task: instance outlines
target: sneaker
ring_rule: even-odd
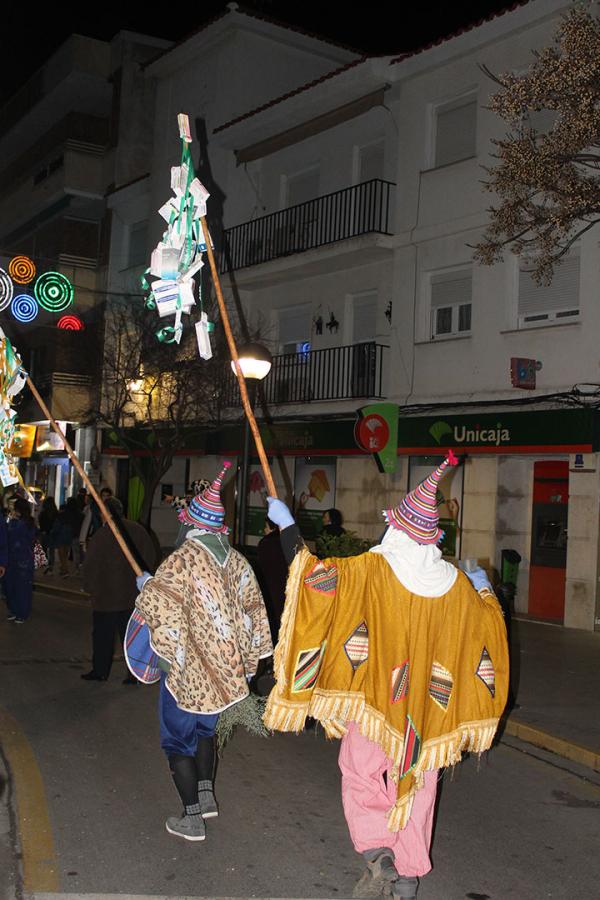
[[[168,818],[165,824],[166,829],[169,833],[183,838],[190,841],[203,841],[206,836],[206,830],[202,816],[195,815],[191,816],[185,815],[180,818],[174,817]]]
[[[205,819],[218,816],[218,806],[214,794],[212,780],[198,781],[198,801],[202,817]]]
[[[392,897],[395,900],[416,900],[419,883],[419,878],[417,877],[399,876],[396,881],[392,883]]]
[[[15,614],[9,613],[6,618],[7,621],[15,621],[17,617],[16,616]]]
[[[15,617],[14,620],[14,624],[21,625],[19,624],[24,624],[26,620],[22,618]]]

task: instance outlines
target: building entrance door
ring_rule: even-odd
[[[533,494],[531,560],[529,590],[529,613],[544,619],[562,621],[564,617],[567,545],[568,493],[569,483],[568,461],[539,461],[534,464],[534,481]]]

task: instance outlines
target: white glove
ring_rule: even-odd
[[[140,575],[136,576],[136,583],[138,590],[140,593],[146,581],[153,577],[150,573],[144,572]]]
[[[278,525],[280,529],[284,529],[290,525],[294,524],[295,521],[288,507],[281,500],[271,497],[267,497],[268,509],[268,516],[271,521]]]

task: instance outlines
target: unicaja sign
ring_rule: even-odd
[[[447,440],[447,436],[451,435],[456,443],[469,445],[486,444],[497,446],[510,442],[510,429],[503,427],[500,421],[496,425],[483,427],[479,425],[469,426],[462,424],[451,426],[445,421],[437,421],[430,427],[429,432],[439,445]]]

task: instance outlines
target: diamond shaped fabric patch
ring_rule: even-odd
[[[407,659],[402,665],[392,668],[391,681],[391,703],[398,703],[407,695],[409,684],[409,663]]]
[[[294,673],[292,692],[297,692],[309,690],[315,686],[326,645],[326,641],[323,641],[322,646],[308,649],[299,652]]]
[[[446,711],[449,703],[453,685],[453,679],[451,673],[443,666],[438,661],[433,661],[429,687],[429,694],[436,704]]]
[[[420,755],[421,743],[421,739],[411,719],[407,714],[406,721],[406,725],[404,737],[404,747],[399,769],[399,776],[402,778],[409,773],[416,764]]]
[[[304,578],[304,583],[310,589],[332,597],[335,593],[337,582],[337,567],[333,565],[328,568],[322,562],[318,562]]]
[[[486,647],[484,645],[479,664],[476,671],[476,675],[481,679],[488,689],[493,698],[495,695],[495,673],[492,661]]]
[[[345,652],[354,670],[367,660],[369,643],[368,634],[368,627],[364,621],[356,627],[344,645]]]

